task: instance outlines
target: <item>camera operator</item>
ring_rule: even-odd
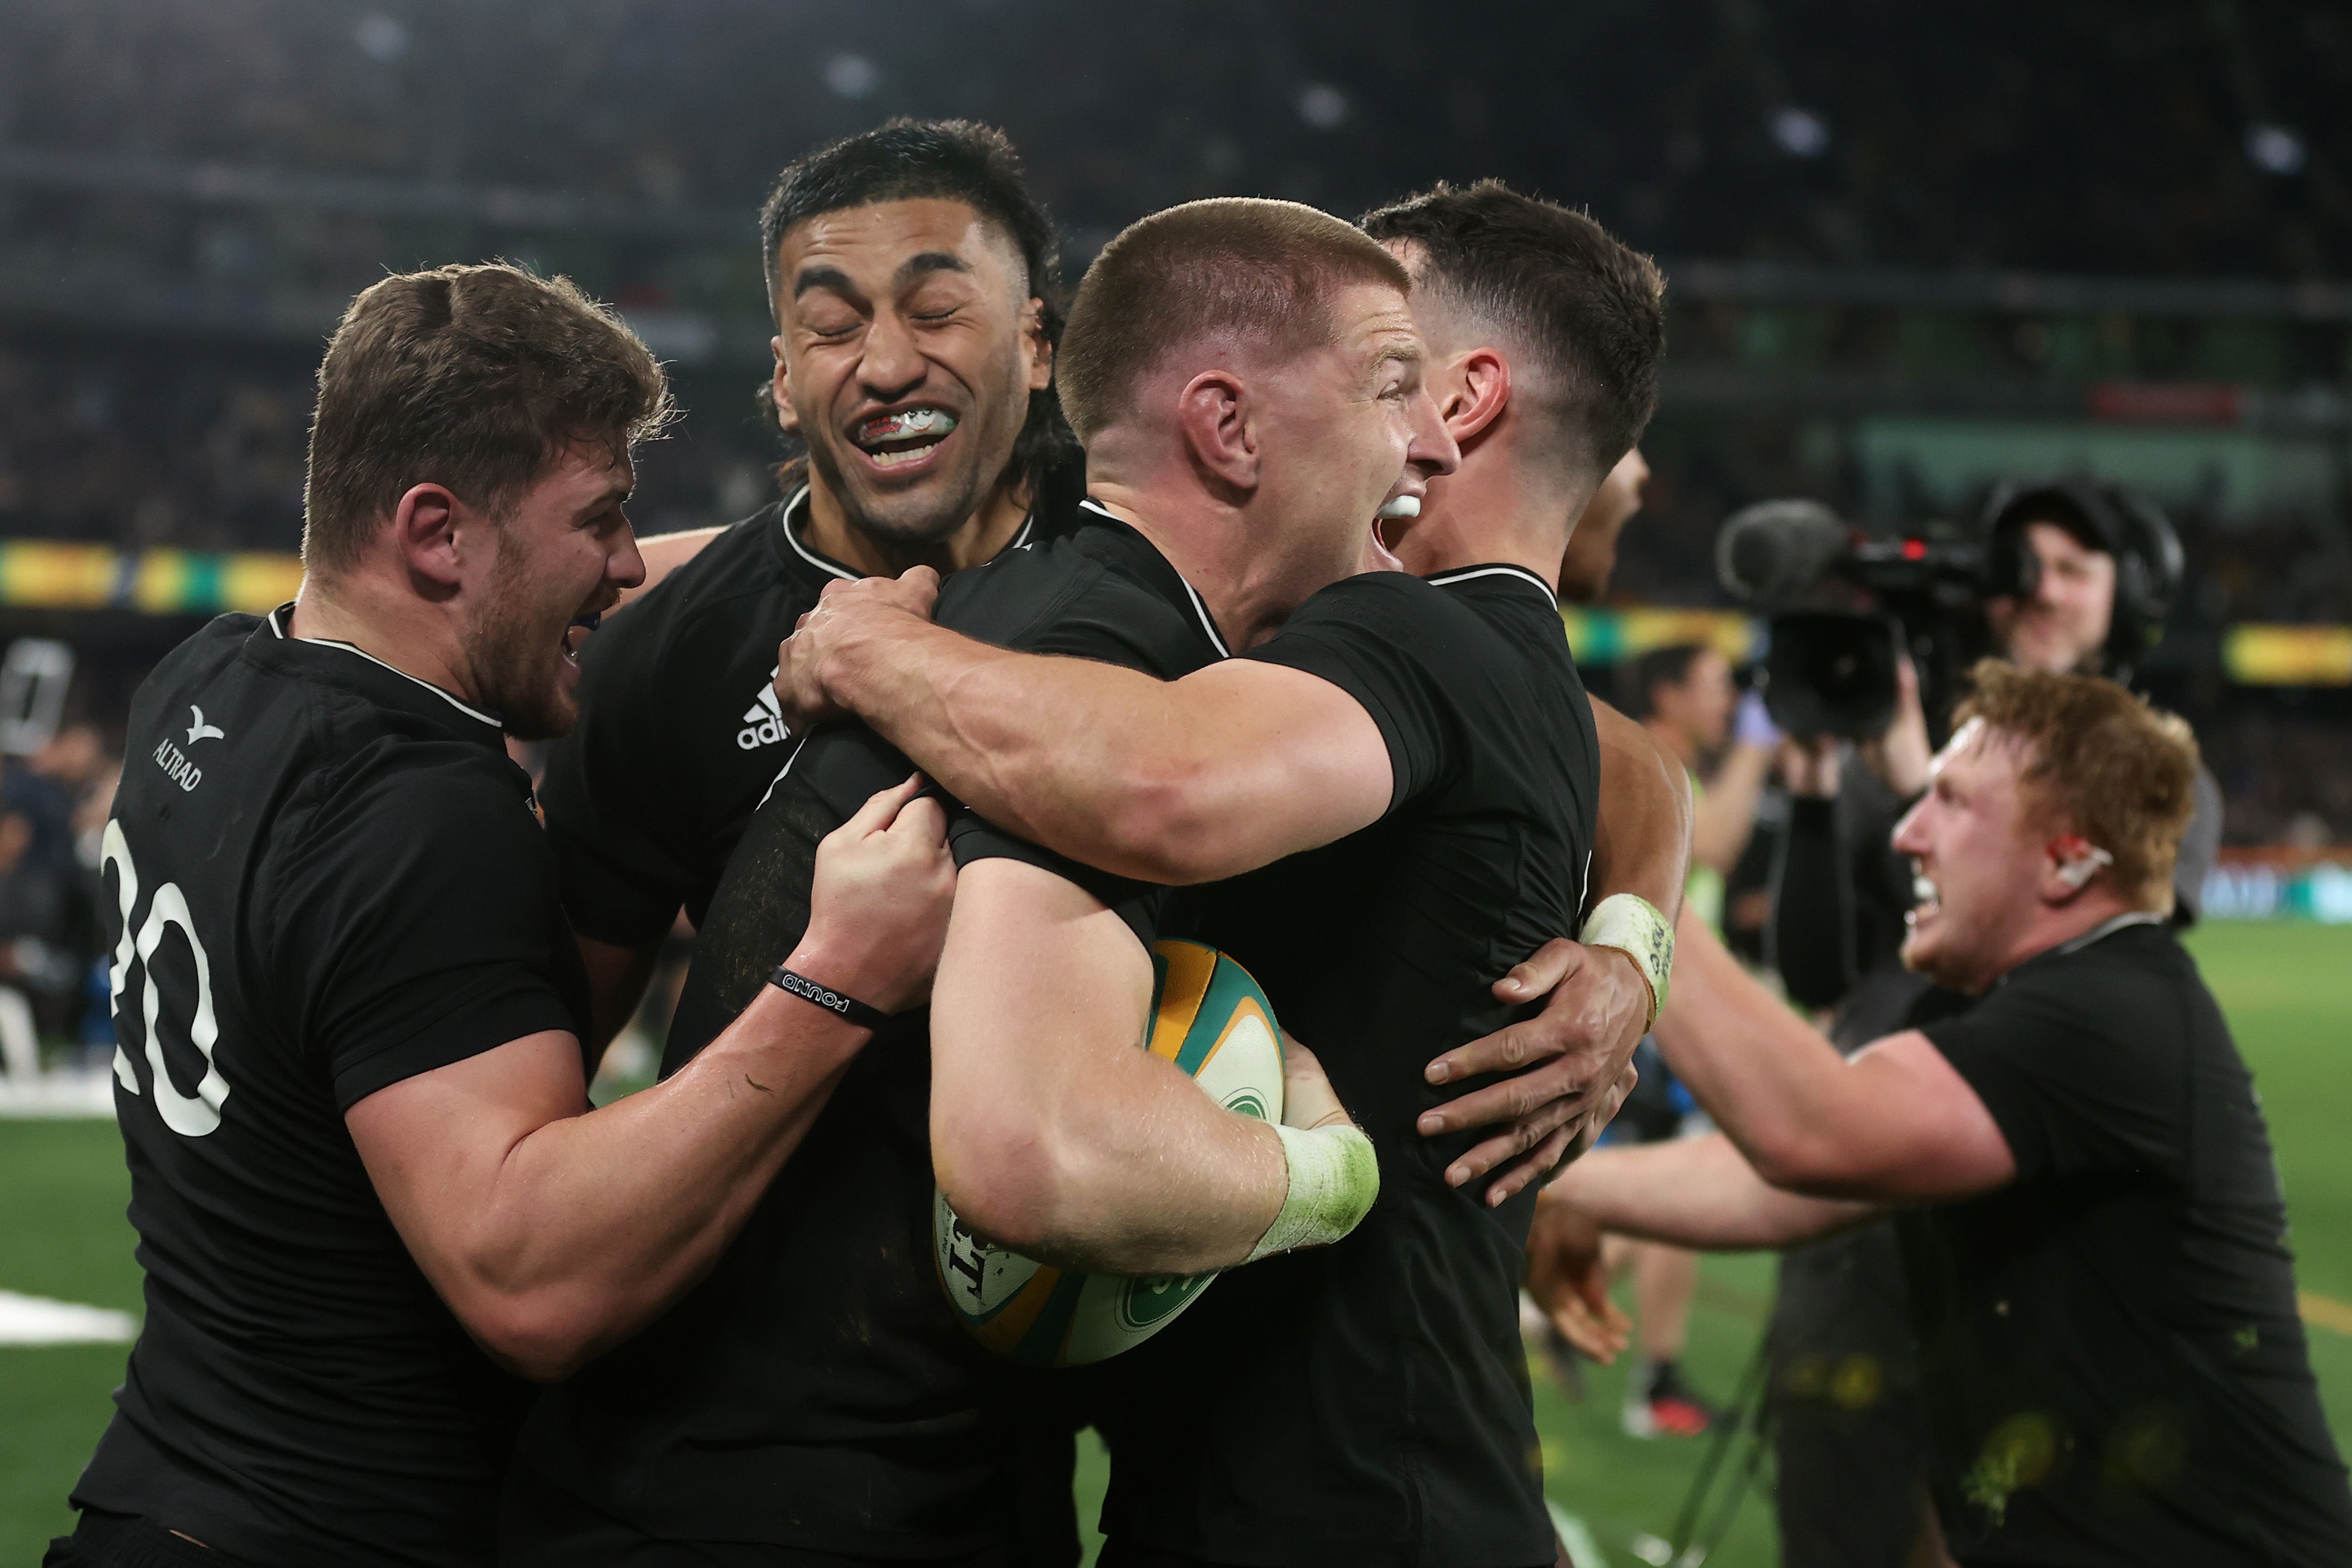
[[[1925,794],[1894,835],[1918,874],[1903,959],[1961,1000],[1958,1015],[1888,1034],[1846,1061],[1745,974],[1699,923],[1684,918],[1671,999],[1656,1028],[1664,1055],[1724,1132],[1676,1144],[1598,1151],[1569,1169],[1545,1194],[1552,1250],[1578,1279],[1588,1342],[1604,1354],[1622,1335],[1598,1263],[1601,1230],[1704,1248],[1779,1247],[1861,1223],[1894,1206],[1918,1353],[1930,1486],[1946,1538],[1960,1564],[2175,1563],[2299,1568],[2352,1562],[2352,1492],[2322,1412],[2299,1316],[2283,1197],[2251,1076],[2170,922],[2173,863],[2194,807],[2197,752],[2185,727],[2110,682],[1985,662]]]
[[[1786,1254],[1772,1316],[1770,1394],[1783,1561],[1790,1568],[1897,1562],[1924,1522],[1919,1500],[1924,1437],[1905,1288],[1891,1226],[1874,1226]],[[1907,859],[1889,847],[1894,825],[1927,786],[1931,747],[1917,674],[1907,659],[1898,668],[1895,718],[1884,733],[1852,748],[1863,766],[1841,765],[1841,744],[1832,737],[1790,743],[1783,756],[1792,808],[1775,902],[1773,950],[1790,999],[1813,1009],[1834,1009],[1832,1041],[1847,1051],[1952,1005],[1899,961],[1913,882]],[[2010,487],[1994,495],[1984,515],[1985,578],[1998,590],[1983,602],[1980,635],[1997,657],[2027,669],[2130,678],[2131,668],[2157,640],[2179,574],[2179,549],[2162,515],[2127,492],[2083,479],[2063,479]],[[2191,924],[2221,835],[2221,792],[2201,768],[2196,775],[2196,810],[2174,868],[2174,921]]]

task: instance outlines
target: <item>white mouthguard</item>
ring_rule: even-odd
[[[958,423],[952,414],[933,408],[918,408],[895,414],[881,416],[867,422],[858,429],[859,439],[871,442],[914,438],[935,434],[942,437],[956,428]]]
[[[1421,498],[1413,496],[1399,496],[1384,503],[1375,515],[1381,518],[1417,518],[1421,513]]]

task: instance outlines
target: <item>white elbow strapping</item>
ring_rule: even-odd
[[[1253,1262],[1272,1254],[1333,1242],[1349,1234],[1366,1216],[1378,1195],[1380,1181],[1377,1155],[1368,1137],[1352,1124],[1309,1129],[1276,1126],[1284,1148],[1288,1175],[1288,1189],[1282,1209],[1246,1260]]]

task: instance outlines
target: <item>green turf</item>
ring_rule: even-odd
[[[2257,1075],[2286,1185],[2304,1288],[2352,1303],[2352,1146],[2336,1123],[2352,1091],[2352,929],[2285,925],[2210,926],[2192,943]],[[127,1186],[118,1139],[107,1124],[0,1122],[0,1289],[136,1310],[140,1281],[122,1211]],[[107,1393],[119,1379],[123,1354],[116,1347],[0,1348],[0,1564],[37,1563],[44,1538],[69,1522],[63,1496],[110,1414]],[[1627,1440],[1615,1428],[1623,1373],[1605,1368],[1591,1374],[1588,1398],[1572,1406],[1539,1379],[1537,1399],[1549,1493],[1585,1519],[1617,1568],[1639,1563],[1630,1545],[1637,1534],[1666,1535],[1704,1449],[1698,1443]],[[1703,1392],[1727,1396],[1753,1348],[1772,1273],[1768,1258],[1710,1259],[1694,1321],[1687,1368]],[[2315,1327],[2312,1350],[2339,1443],[2352,1448],[2352,1337]],[[1767,1568],[1773,1561],[1769,1506],[1750,1495],[1712,1568]],[[1078,1493],[1090,1522],[1108,1465],[1092,1444],[1082,1456]]]

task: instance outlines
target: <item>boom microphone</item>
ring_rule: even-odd
[[[1853,530],[1826,507],[1806,499],[1778,499],[1753,504],[1734,514],[1723,525],[1717,540],[1716,563],[1719,581],[1727,591],[1740,600],[1775,601],[1790,599],[1815,582],[1849,547]]]

